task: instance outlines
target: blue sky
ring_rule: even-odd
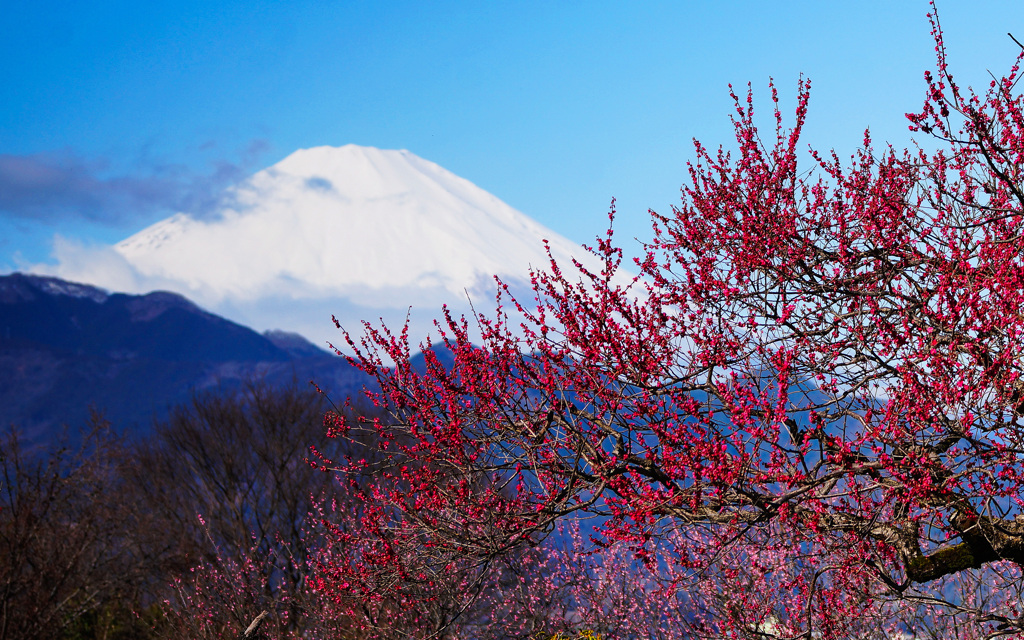
[[[222,188],[304,146],[355,144],[405,149],[447,168],[573,240],[588,241],[602,230],[610,198],[618,198],[620,235],[648,237],[648,208],[666,212],[677,199],[695,137],[712,146],[730,142],[728,83],[753,86],[762,114],[770,113],[766,82],[773,76],[788,109],[801,72],[813,81],[807,143],[849,155],[867,126],[878,139],[904,146],[910,140],[902,114],[920,106],[924,93],[922,72],[934,62],[925,2],[552,2],[308,2],[210,1],[53,3],[0,1],[0,273],[47,260],[55,233],[87,243],[113,243],[178,210],[202,210]],[[1024,37],[1024,3],[1014,0],[944,1],[938,2],[954,72],[960,81],[980,86],[1009,67],[1018,49],[1005,32]]]

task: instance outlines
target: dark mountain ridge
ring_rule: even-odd
[[[109,294],[99,288],[71,283],[56,279],[17,273],[0,278],[0,343],[4,346],[40,346],[78,356],[108,357],[116,360],[149,359],[163,361],[281,361],[290,359],[288,353],[263,336],[250,329],[204,311],[179,294],[159,291],[143,295]]]
[[[338,400],[357,391],[366,379],[343,360],[315,347],[298,335],[276,330],[263,334],[210,313],[177,294],[159,291],[143,295],[113,294],[98,288],[48,277],[17,273],[0,277],[0,425],[16,425],[33,441],[53,440],[65,424],[73,430],[87,424],[91,407],[102,413],[118,430],[148,430],[154,418],[163,418],[173,405],[190,400],[193,393],[216,389],[229,391],[255,379],[276,385],[312,380]]]

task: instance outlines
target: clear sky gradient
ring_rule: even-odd
[[[0,1],[0,273],[48,260],[55,233],[87,243],[113,243],[178,210],[201,211],[221,189],[302,147],[348,143],[409,150],[456,173],[573,240],[586,242],[603,229],[609,200],[618,198],[620,233],[627,238],[649,236],[648,208],[666,212],[677,199],[695,136],[710,146],[731,142],[727,85],[752,83],[762,115],[770,114],[766,82],[773,76],[789,110],[801,72],[813,82],[807,142],[848,156],[868,126],[878,140],[905,146],[909,140],[903,113],[920,107],[924,95],[923,72],[935,62],[924,1],[798,2],[412,2],[108,1],[56,3]],[[1024,2],[1016,0],[939,1],[954,75],[980,88],[992,73],[1005,72],[1019,50],[1006,31],[1024,41]]]

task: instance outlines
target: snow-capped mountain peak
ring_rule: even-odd
[[[94,251],[67,243],[55,248],[60,264],[46,271],[67,279],[91,282],[109,289],[141,293],[155,289],[175,291],[220,314],[261,331],[271,329],[295,330],[317,345],[340,340],[329,318],[336,314],[345,326],[358,330],[360,320],[382,318],[390,325],[401,324],[412,306],[412,335],[424,337],[443,302],[465,311],[467,294],[484,310],[495,289],[494,274],[514,287],[527,284],[529,268],[547,268],[549,261],[542,241],[547,240],[555,260],[567,265],[573,257],[599,272],[601,265],[581,247],[524,215],[475,185],[410,152],[348,145],[299,150],[230,190],[214,215],[199,216],[183,211],[154,224],[110,248]]]
[[[389,289],[437,289],[459,296],[489,287],[492,274],[524,278],[529,266],[547,265],[541,240],[546,238],[559,258],[584,254],[577,246],[522,214],[475,185],[407,151],[394,151],[350,145],[299,150],[235,188],[231,205],[213,219],[204,220],[180,213],[152,226],[116,245],[116,250],[144,276],[180,281],[202,300],[246,300],[272,295],[302,298],[326,295],[371,296]],[[406,306],[390,294],[383,297]]]

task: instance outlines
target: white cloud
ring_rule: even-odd
[[[58,234],[53,237],[52,254],[55,264],[32,264],[27,270],[37,274],[50,275],[71,281],[92,284],[114,291],[138,293],[160,287],[154,287],[119,253],[112,246],[88,244]]]

